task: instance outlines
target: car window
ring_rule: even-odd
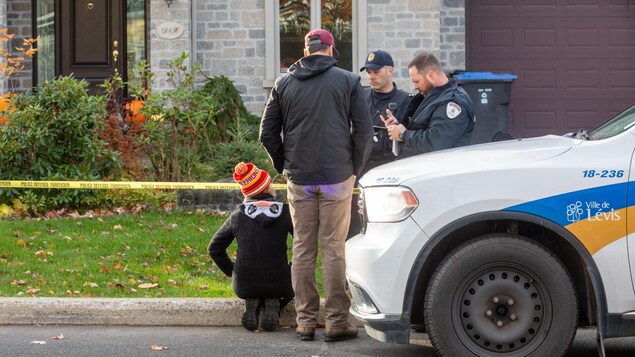
[[[629,129],[635,125],[635,105],[634,105],[616,116],[608,121],[599,126],[588,133],[588,138],[591,140],[599,140],[611,137],[621,133]]]

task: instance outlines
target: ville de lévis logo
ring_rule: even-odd
[[[621,220],[620,212],[613,209],[608,202],[588,201],[584,202],[580,201],[576,201],[575,203],[568,205],[566,209],[567,219],[569,222],[574,223],[581,220],[596,221],[617,221]]]

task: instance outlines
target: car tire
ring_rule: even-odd
[[[436,269],[428,286],[424,304],[425,325],[432,343],[439,356],[560,356],[566,353],[575,335],[578,315],[578,302],[571,278],[559,259],[542,245],[525,237],[511,234],[494,234],[482,236],[461,245],[447,255]]]

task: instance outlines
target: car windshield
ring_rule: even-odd
[[[591,131],[587,135],[589,140],[599,140],[615,136],[629,129],[635,125],[635,105],[634,105]]]

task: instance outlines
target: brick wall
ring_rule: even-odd
[[[195,0],[196,5],[195,14],[195,58],[207,75],[214,76],[224,75],[231,79],[241,94],[249,111],[256,113],[261,113],[268,96],[269,89],[263,87],[263,80],[265,76],[265,9],[264,0]]]
[[[407,91],[412,91],[412,86],[408,74],[407,66],[417,52],[424,51],[431,52],[438,56],[440,47],[439,5],[437,1],[423,0],[368,0],[368,47],[369,51],[380,49],[390,53],[395,63],[394,80],[398,87]]]
[[[166,4],[164,0],[151,0],[149,10],[150,27],[149,36],[148,62],[151,66],[151,69],[155,75],[155,79],[152,85],[155,90],[159,90],[173,88],[171,84],[167,82],[166,74],[169,69],[168,62],[176,58],[185,51],[189,56],[190,64],[192,59],[192,43],[191,39],[192,33],[192,15],[191,11],[192,5],[192,0],[174,0],[169,8]],[[175,22],[181,25],[184,31],[180,37],[175,39],[165,39],[158,36],[156,30],[159,25],[165,22]]]
[[[6,6],[2,9],[6,11],[6,23],[9,33],[16,35],[8,45],[9,49],[12,54],[19,55],[23,55],[15,50],[15,46],[22,46],[22,40],[25,38],[32,38],[31,0],[11,0],[5,2]],[[14,88],[18,91],[23,91],[32,87],[32,65],[31,60],[27,58],[23,63],[25,66],[18,76],[14,75],[12,79],[12,86],[6,85]]]
[[[447,71],[458,70],[465,70],[466,66],[465,37],[465,0],[443,0],[441,8],[441,26],[440,28],[441,36],[440,59]]]

